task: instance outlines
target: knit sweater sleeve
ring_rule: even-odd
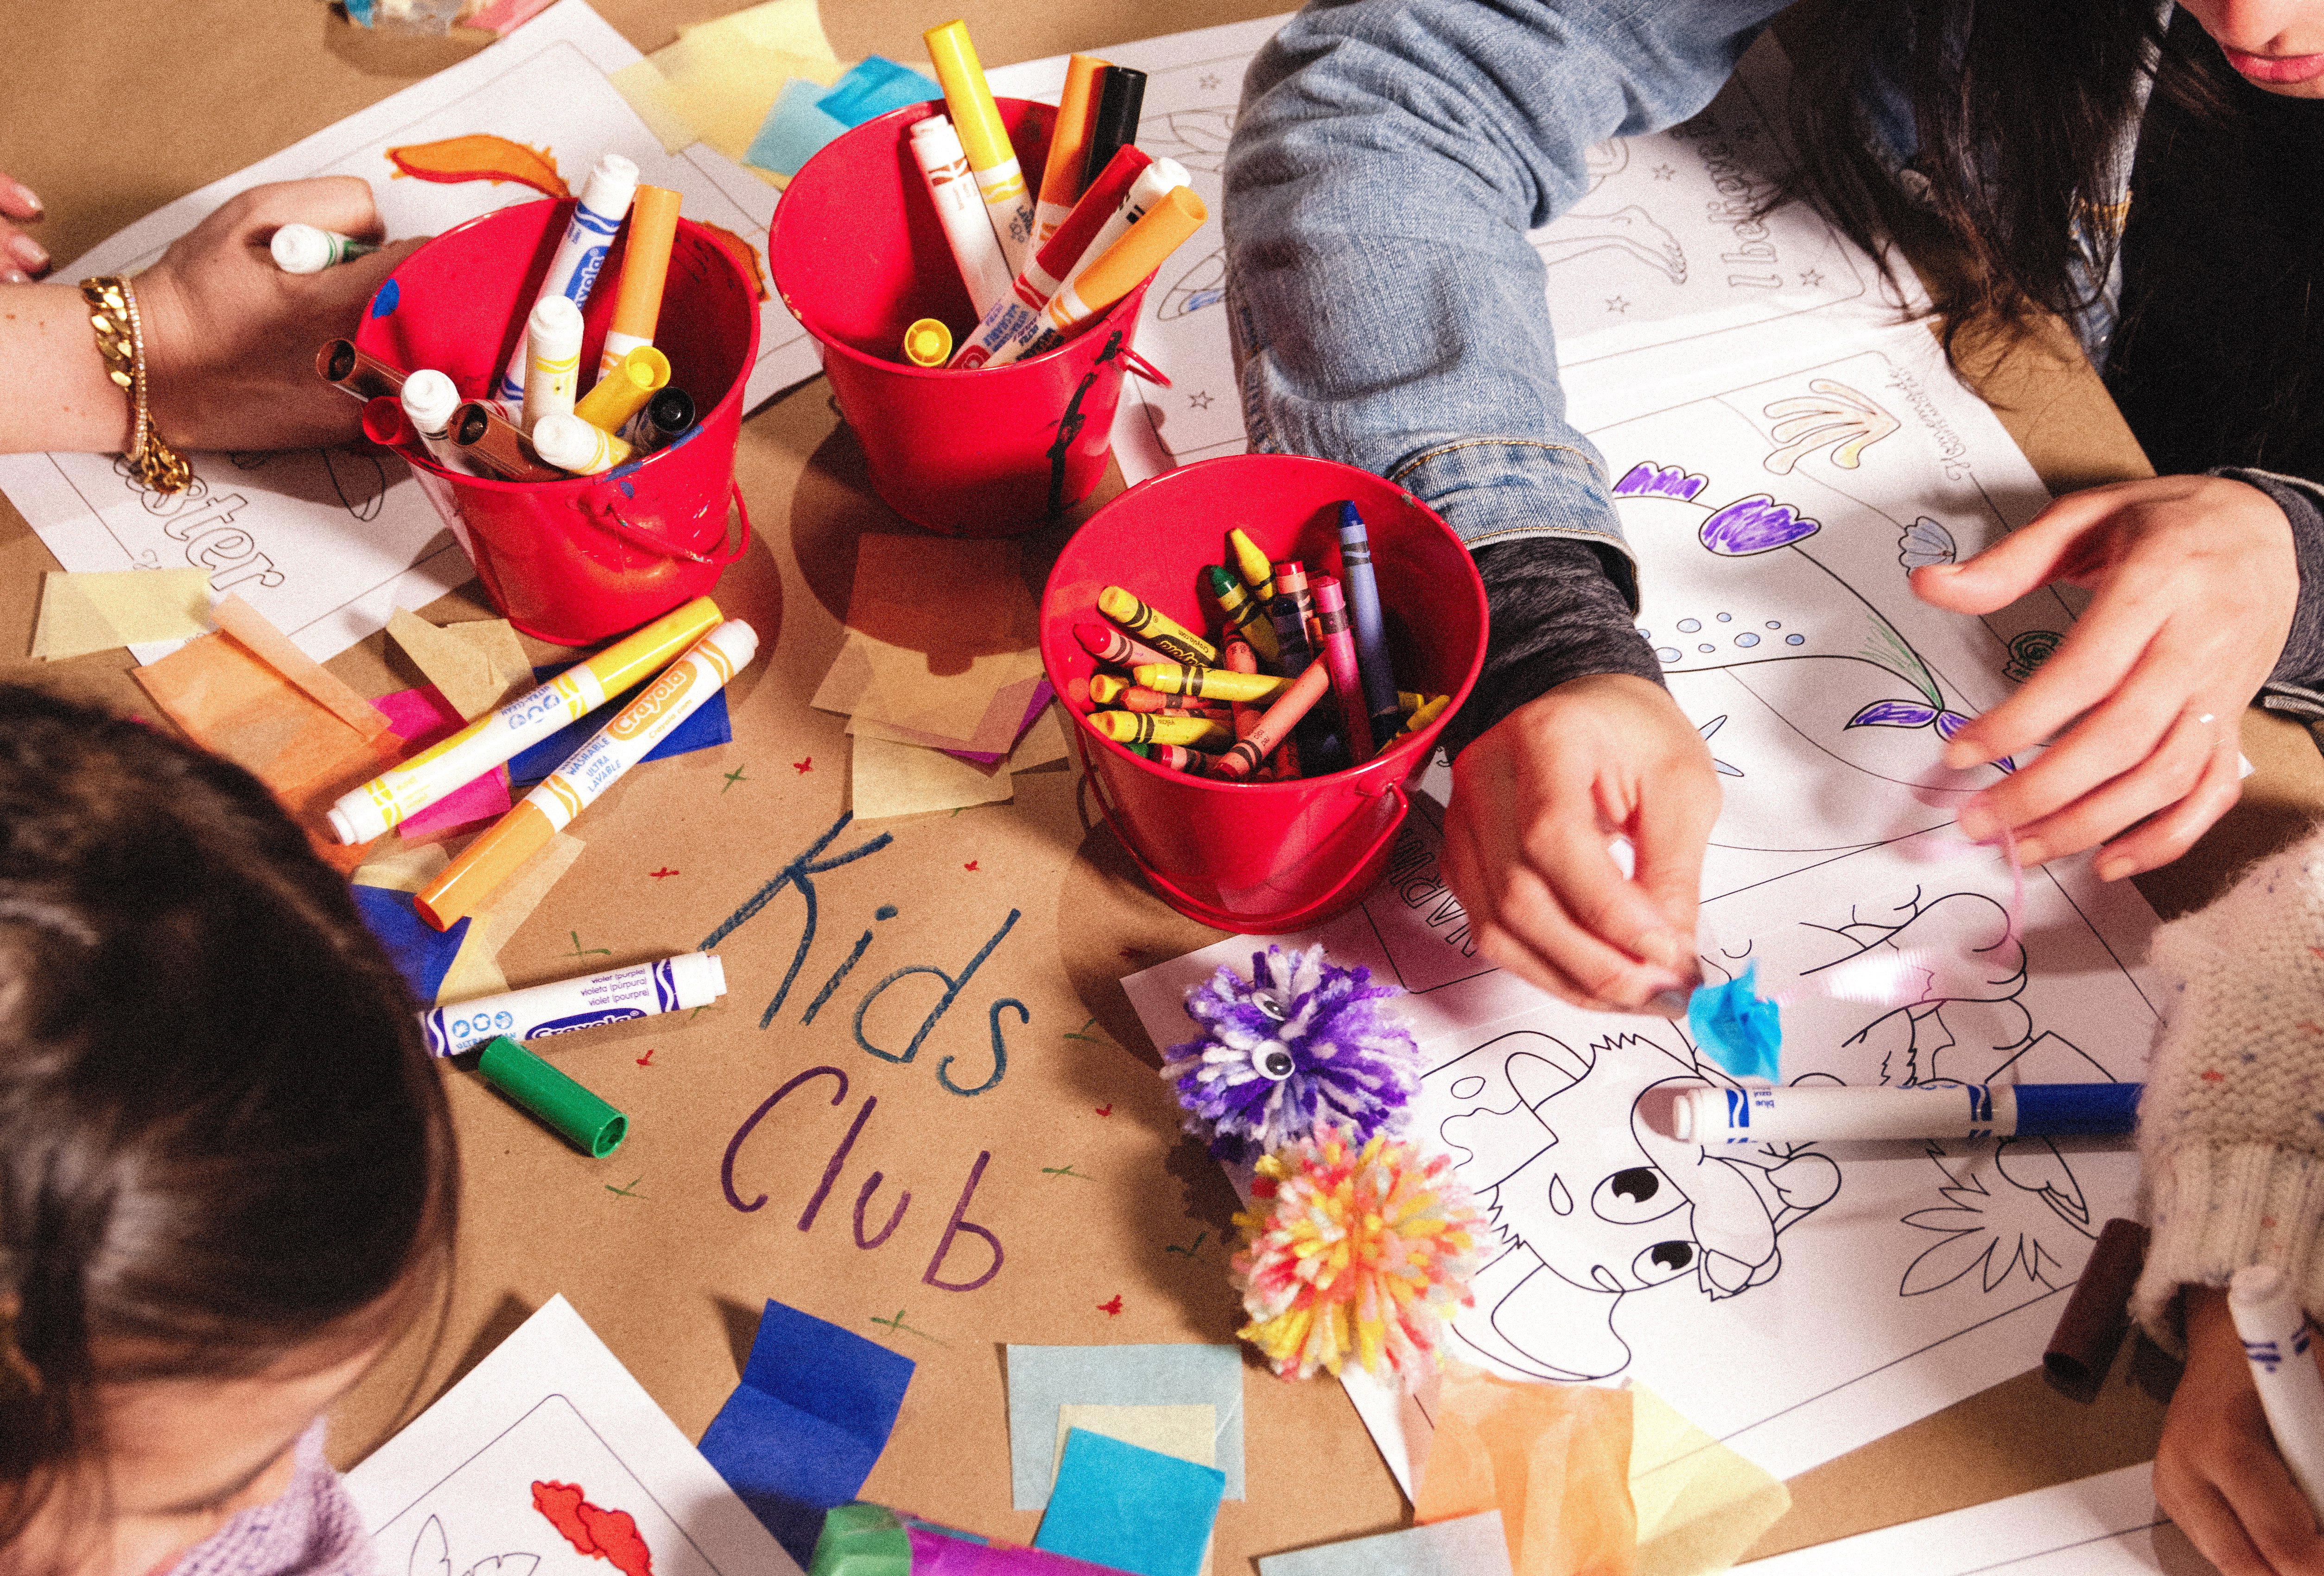
[[[2153,960],[2168,999],[2140,1109],[2139,1139],[2152,1241],[2132,1309],[2151,1333],[2174,1350],[2179,1344],[2178,1292],[2185,1285],[2224,1286],[2236,1269],[2261,1262],[2282,1267],[2309,1311],[2324,1311],[2324,834],[2262,862],[2210,907],[2161,927],[2153,943]]]

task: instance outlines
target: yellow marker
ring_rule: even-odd
[[[1035,228],[1034,203],[963,20],[955,20],[924,32],[924,40],[945,95],[948,114],[956,129],[1011,278],[1022,270],[1032,249]]]
[[[1408,716],[1434,697],[1422,694],[1398,690],[1397,696],[1399,711]]]
[[[953,336],[948,326],[939,319],[926,317],[910,324],[904,334],[903,348],[907,360],[913,364],[923,367],[941,367],[950,359],[953,348]]]
[[[473,722],[457,733],[340,797],[326,814],[334,833],[343,845],[368,843],[405,820],[641,682],[722,622],[723,614],[712,598],[696,598],[551,679],[549,683]]]
[[[614,309],[603,345],[598,371],[601,379],[612,373],[633,350],[651,345],[656,331],[681,200],[679,192],[641,184],[635,189]]]
[[[1431,723],[1450,706],[1451,696],[1441,695],[1434,697],[1412,714],[1402,731],[1404,734],[1416,733]]]
[[[1224,750],[1234,742],[1232,730],[1226,723],[1165,714],[1101,711],[1089,714],[1088,722],[1103,736],[1123,743],[1161,743],[1215,751]]]
[[[1098,611],[1126,631],[1176,661],[1193,666],[1217,667],[1220,660],[1217,649],[1205,640],[1148,605],[1120,586],[1108,585],[1098,597]]]
[[[1097,106],[1099,77],[1110,62],[1095,57],[1074,53],[1069,59],[1067,74],[1059,100],[1036,210],[1036,244],[1046,244],[1071,211],[1083,191],[1083,177],[1089,127]]]
[[[648,345],[630,350],[610,371],[602,373],[589,392],[577,401],[572,412],[594,426],[610,432],[616,431],[650,401],[652,395],[669,383],[672,369],[664,353]]]
[[[1227,541],[1238,570],[1254,599],[1263,610],[1273,599],[1275,593],[1272,562],[1240,528],[1231,528],[1227,534]]]
[[[1134,667],[1131,677],[1137,685],[1161,694],[1214,698],[1230,702],[1271,701],[1286,689],[1290,681],[1280,677],[1238,673],[1227,668],[1190,668],[1151,664]]]
[[[1236,575],[1219,566],[1207,566],[1204,570],[1204,581],[1224,615],[1251,645],[1256,655],[1272,666],[1279,662],[1280,645],[1266,604],[1250,593]]]

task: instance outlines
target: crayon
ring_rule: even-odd
[[[988,217],[1010,276],[1022,268],[1034,237],[1034,203],[964,22],[955,20],[927,31],[923,36]]]
[[[357,348],[349,339],[337,339],[326,342],[318,352],[317,369],[319,375],[362,402],[383,396],[400,395],[407,374]]]
[[[524,1042],[598,1026],[709,1005],[727,991],[723,966],[715,954],[693,952],[661,960],[505,992],[420,1011],[417,1016],[428,1052],[438,1058],[461,1054],[503,1036]]]
[[[627,1117],[589,1090],[507,1037],[490,1040],[479,1063],[479,1072],[489,1084],[593,1158],[604,1158],[617,1149],[626,1135]]]
[[[1312,664],[1320,666],[1311,629],[1314,609],[1304,566],[1297,560],[1283,560],[1272,565],[1277,594],[1269,611],[1283,649],[1280,667],[1286,677],[1299,677]],[[1305,710],[1296,731],[1302,769],[1316,774],[1336,770],[1346,764],[1344,747],[1323,713]]]
[[[910,147],[929,193],[973,309],[980,317],[1008,294],[1012,273],[980,198],[956,129],[946,116],[935,115],[911,125]]]
[[[407,376],[400,396],[403,414],[429,456],[443,468],[463,474],[472,474],[458,447],[453,442],[448,430],[453,415],[461,402],[453,382],[447,374],[436,369],[420,369]]]
[[[614,152],[604,154],[589,174],[533,303],[556,297],[567,300],[576,309],[586,303],[633,198],[639,180],[634,162]],[[490,397],[513,401],[523,398],[528,358],[527,336],[521,334]]]
[[[1272,567],[1269,559],[1240,528],[1231,528],[1227,533],[1228,547],[1237,570],[1255,600],[1264,608],[1270,604],[1276,594]]]
[[[1176,663],[1139,665],[1131,671],[1135,684],[1160,694],[1215,698],[1231,702],[1270,702],[1288,687],[1289,679],[1271,676],[1239,674],[1227,668],[1189,668]]]
[[[1147,78],[1145,71],[1109,64],[1101,71],[1096,107],[1091,118],[1084,154],[1084,180],[1093,179],[1120,147],[1136,142]]]
[[[546,463],[576,475],[603,474],[631,458],[631,445],[572,412],[545,414],[535,426],[530,436],[535,451]]]
[[[723,621],[715,602],[706,596],[695,599],[386,771],[336,800],[326,818],[341,844],[367,843],[407,819],[641,682]]]
[[[1101,735],[1120,742],[1149,742],[1224,749],[1234,742],[1231,729],[1227,724],[1204,718],[1181,717],[1121,711],[1100,711],[1090,714],[1088,720]]]
[[[1171,189],[1102,255],[1064,283],[1041,311],[1047,327],[1022,353],[1028,357],[1045,353],[1134,290],[1207,220],[1207,207],[1189,185]]]
[[[953,336],[949,327],[938,318],[922,318],[907,326],[902,346],[906,360],[913,365],[934,368],[945,365],[953,353]]]
[[[966,371],[988,364],[1007,364],[1018,359],[1044,329],[1040,312],[1055,292],[1077,268],[1106,226],[1132,201],[1130,195],[1153,161],[1140,151],[1126,148],[1088,189],[1055,235],[1038,249],[1018,273],[1007,291],[982,313],[977,325],[951,356],[954,368]]]
[[[602,379],[615,371],[632,352],[653,345],[681,201],[678,192],[649,185],[638,185],[632,204],[624,257],[613,310],[604,342],[596,375]],[[619,426],[617,421],[599,425]]]
[[[378,244],[362,242],[339,233],[300,223],[290,223],[279,227],[270,242],[270,253],[281,272],[294,274],[313,274],[379,250]]]
[[[1204,667],[1218,666],[1218,650],[1209,641],[1161,613],[1120,586],[1111,585],[1102,590],[1098,600],[1099,611],[1131,636],[1140,638],[1162,653],[1165,661]]]
[[[1161,693],[1112,675],[1097,674],[1088,680],[1088,697],[1093,704],[1132,711],[1203,716],[1222,721],[1232,720],[1230,708],[1190,699],[1183,696]]]
[[[1268,706],[1247,736],[1239,741],[1213,764],[1212,775],[1229,779],[1248,779],[1258,766],[1309,712],[1330,687],[1328,671],[1321,665],[1312,664],[1295,678],[1281,696]]]
[[[1036,209],[1036,240],[1044,245],[1057,230],[1086,188],[1084,167],[1090,127],[1097,106],[1096,84],[1109,63],[1097,57],[1075,53],[1069,57],[1067,72],[1059,100]]]
[[[1311,589],[1315,609],[1314,629],[1322,659],[1331,677],[1342,727],[1352,760],[1360,764],[1374,753],[1374,742],[1344,595],[1337,578],[1320,575],[1312,581]]]
[[[1258,671],[1256,654],[1249,641],[1237,631],[1230,631],[1223,641],[1223,659],[1226,668],[1231,673],[1254,676]],[[1231,703],[1231,722],[1238,742],[1248,735],[1262,713],[1263,708],[1245,702]]]
[[[2132,1132],[2142,1084],[2123,1082],[2053,1084],[1973,1084],[1918,1087],[1803,1085],[1759,1089],[1698,1089],[1680,1094],[1673,1105],[1674,1135],[1682,1142],[1700,1144],[2005,1138],[2018,1136],[2120,1135]]]
[[[1211,767],[1217,758],[1201,751],[1176,744],[1156,743],[1145,746],[1150,759],[1172,770],[1200,776],[1212,775]]]
[[[1435,721],[1450,705],[1452,697],[1448,696],[1436,696],[1411,714],[1398,737],[1420,732]]]
[[[443,931],[485,904],[503,881],[727,682],[756,655],[757,637],[749,623],[730,619],[704,636],[575,754],[483,834],[414,897],[414,911],[432,927]]]
[[[595,426],[614,433],[646,406],[653,395],[667,385],[672,372],[666,355],[649,345],[633,347],[611,370],[601,373],[593,387],[575,403],[573,413]]]
[[[690,395],[678,388],[664,388],[654,394],[643,409],[624,424],[618,436],[641,455],[664,446],[696,425],[696,407]]]
[[[537,303],[528,318],[521,425],[529,435],[545,415],[571,413],[576,407],[584,326],[581,309],[564,296],[548,296]]]
[[[2324,1384],[2311,1350],[2306,1318],[2282,1270],[2273,1265],[2252,1265],[2234,1271],[2227,1299],[2230,1314],[2248,1359],[2270,1433],[2291,1477],[2316,1516],[2324,1517]]]
[[[2117,1218],[2107,1221],[2087,1258],[2044,1352],[2043,1366],[2048,1374],[2071,1387],[2092,1387],[2105,1377],[2128,1323],[2127,1306],[2143,1266],[2149,1238],[2147,1228],[2134,1221]]]
[[[1127,668],[1144,663],[1170,661],[1174,659],[1129,637],[1111,625],[1084,621],[1074,625],[1076,641],[1098,661]]]
[[[506,418],[493,401],[468,401],[456,408],[448,431],[462,457],[479,471],[510,481],[551,481],[566,479],[563,472],[539,463],[521,429]]]
[[[1372,736],[1384,743],[1400,729],[1401,718],[1387,642],[1367,527],[1352,502],[1342,502],[1340,511],[1339,536],[1342,580],[1349,615],[1352,623],[1358,666]]]
[[[1270,665],[1278,661],[1280,648],[1265,604],[1254,596],[1238,576],[1220,566],[1208,566],[1204,572],[1205,583],[1227,620],[1251,644],[1255,655]]]

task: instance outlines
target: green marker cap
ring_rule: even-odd
[[[910,1576],[912,1556],[909,1535],[893,1512],[874,1504],[858,1502],[833,1507],[828,1511],[808,1568],[808,1576]]]
[[[487,1083],[594,1158],[604,1158],[618,1148],[626,1135],[627,1117],[567,1075],[506,1036],[486,1045],[478,1067]]]

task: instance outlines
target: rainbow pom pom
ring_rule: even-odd
[[[1359,1365],[1376,1375],[1415,1372],[1432,1363],[1447,1321],[1473,1302],[1468,1284],[1483,1262],[1488,1225],[1471,1192],[1442,1155],[1424,1161],[1414,1146],[1380,1135],[1360,1144],[1330,1123],[1318,1123],[1311,1136],[1295,1140],[1259,1161],[1250,1210],[1236,1217],[1246,1243],[1231,1262],[1250,1322],[1238,1333],[1259,1348],[1283,1378],[1307,1378],[1321,1368],[1336,1375],[1351,1352]]]

